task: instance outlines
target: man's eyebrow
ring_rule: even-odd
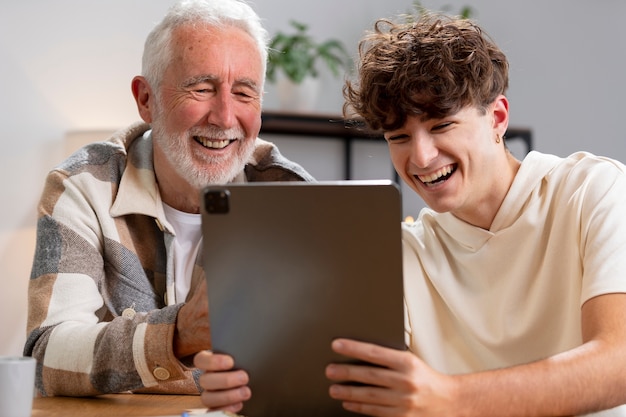
[[[260,87],[257,82],[252,79],[248,78],[243,78],[236,80],[235,85],[241,85],[245,87],[247,87],[258,93],[260,92]]]
[[[218,76],[212,75],[206,74],[208,75],[201,75],[190,78],[185,80],[181,85],[183,88],[187,88],[204,82],[212,83],[218,80]]]

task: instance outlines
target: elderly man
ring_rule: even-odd
[[[39,207],[37,243],[29,288],[28,339],[23,353],[38,358],[37,387],[41,395],[88,396],[129,390],[174,393],[198,393],[197,372],[191,365],[192,354],[210,347],[206,291],[201,263],[200,190],[209,183],[257,181],[309,181],[314,180],[302,167],[284,158],[273,145],[257,138],[261,123],[261,105],[265,76],[267,33],[251,8],[239,0],[198,0],[178,2],[146,38],[141,75],[132,79],[132,92],[143,121],[115,134],[109,141],[88,145],[49,173]]]

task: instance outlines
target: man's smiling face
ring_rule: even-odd
[[[412,189],[416,191],[429,207],[438,212],[449,212],[462,219],[475,225],[488,226],[492,219],[488,217],[495,213],[501,204],[513,178],[510,157],[499,142],[508,120],[508,103],[502,95],[484,111],[472,106],[465,107],[455,114],[440,118],[425,118],[417,115],[409,116],[403,126],[396,130],[385,132],[393,164],[400,176]]]
[[[261,126],[261,102],[263,78],[261,57],[254,39],[242,30],[234,27],[214,28],[181,27],[172,34],[172,58],[162,80],[155,102],[152,125],[156,151],[162,153],[169,166],[168,175],[175,175],[197,189],[211,183],[226,183],[240,173],[254,148],[254,142]]]

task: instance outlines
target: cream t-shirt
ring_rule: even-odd
[[[403,225],[404,281],[408,321],[407,326],[411,350],[437,370],[450,374],[471,372],[528,363],[581,345],[580,309],[586,300],[602,294],[626,291],[626,223],[622,220],[626,209],[626,168],[619,162],[585,153],[576,153],[565,159],[532,151],[525,159],[490,229],[486,230],[468,224],[448,213],[437,213],[429,209],[423,209],[417,222]],[[599,415],[626,416],[624,407]]]

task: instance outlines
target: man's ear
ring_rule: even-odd
[[[146,123],[152,123],[152,118],[153,104],[154,96],[151,87],[147,81],[143,76],[137,76],[133,78],[131,85],[132,93],[136,102],[139,114]]]
[[[495,132],[498,132],[501,137],[503,137],[508,127],[509,119],[509,103],[507,98],[503,95],[499,95],[495,100],[492,107],[493,115],[493,127]]]

